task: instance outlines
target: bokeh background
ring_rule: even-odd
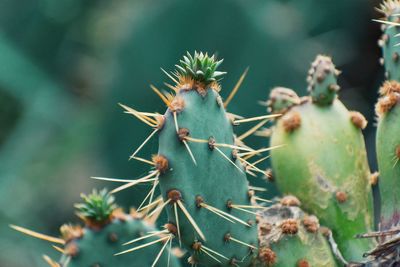
[[[0,258],[0,267],[45,266],[40,256],[45,253],[57,259],[57,253],[45,242],[24,236],[11,230],[7,225],[12,223],[54,235],[58,235],[58,227],[65,222],[77,222],[72,205],[78,201],[80,192],[88,192],[94,187],[112,187],[116,185],[90,180],[90,176],[134,178],[146,172],[146,166],[129,160],[129,156],[152,130],[122,112],[117,103],[123,103],[141,110],[164,113],[165,106],[149,88],[150,82],[161,88],[168,79],[160,70],[160,66],[169,71],[186,51],[207,51],[225,59],[222,69],[228,72],[222,83],[222,96],[226,97],[246,67],[251,69],[242,87],[229,108],[231,112],[247,116],[266,114],[265,107],[258,105],[258,100],[266,100],[272,87],[279,85],[293,88],[303,96],[306,92],[305,77],[311,62],[318,52],[332,56],[335,63],[343,72],[340,78],[341,98],[349,108],[361,111],[370,121],[365,133],[372,170],[376,168],[374,153],[374,115],[373,106],[377,96],[377,90],[383,78],[382,69],[378,63],[380,52],[376,44],[380,26],[370,20],[380,16],[374,9],[378,2],[369,0],[118,0],[0,0]],[[124,206],[138,205],[145,188],[139,187],[117,194],[117,200]],[[260,147],[268,145],[266,138],[252,137],[245,140],[249,145]],[[146,147],[141,156],[148,157],[157,150],[157,140],[153,139]],[[261,178],[252,180],[256,184],[263,184],[269,187],[268,198],[277,192]]]

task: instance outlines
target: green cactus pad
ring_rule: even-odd
[[[381,61],[385,68],[385,73],[386,79],[391,80],[400,80],[400,38],[396,35],[400,33],[400,23],[398,27],[391,23],[398,23],[400,22],[398,14],[400,13],[400,1],[396,0],[387,0],[381,5],[379,9],[384,16],[384,20],[377,20],[382,23],[382,29],[383,33],[378,43],[381,48],[383,53],[383,57]]]
[[[278,187],[286,194],[292,194],[298,197],[301,201],[305,210],[317,215],[323,225],[331,228],[341,251],[347,260],[358,260],[362,258],[363,252],[368,250],[371,245],[369,240],[353,239],[356,234],[367,232],[371,229],[373,216],[372,214],[370,185],[369,181],[370,172],[367,160],[364,140],[360,128],[365,127],[366,122],[362,115],[356,112],[349,112],[336,97],[330,105],[320,105],[309,98],[303,100],[301,104],[294,106],[276,121],[270,141],[271,146],[286,144],[285,146],[271,152],[273,169]]]
[[[159,134],[159,154],[165,157],[168,161],[169,170],[160,175],[159,182],[164,201],[169,201],[167,211],[169,220],[179,226],[181,239],[186,248],[192,253],[192,261],[207,266],[229,266],[234,263],[238,266],[248,266],[253,253],[251,247],[257,245],[257,230],[255,224],[255,215],[231,208],[230,204],[243,205],[251,205],[247,179],[239,159],[235,158],[232,148],[224,147],[218,147],[218,144],[234,145],[235,139],[231,123],[227,116],[220,96],[215,88],[206,86],[201,90],[202,94],[197,90],[177,88],[176,98],[183,108],[167,110],[163,127]],[[248,224],[247,226],[230,218],[231,222],[216,214],[207,206],[234,217]],[[200,231],[189,220],[190,215]],[[250,246],[233,241],[234,239],[239,240]],[[192,58],[203,57],[201,53]],[[195,139],[203,141],[190,141]],[[177,209],[178,221],[175,211]],[[188,214],[184,213],[185,208]]]
[[[311,266],[332,267],[337,266],[329,245],[325,237],[321,234],[318,219],[314,216],[310,216],[305,213],[297,206],[279,204],[274,205],[259,213],[259,233],[260,247],[259,262],[255,266],[272,266],[276,267],[299,266]]]
[[[381,96],[376,107],[378,115],[378,123],[376,141],[377,156],[380,174],[379,181],[379,187],[381,195],[381,230],[387,230],[394,226],[397,226],[400,222],[400,205],[398,180],[400,176],[400,137],[399,133],[400,129],[400,84],[393,81],[384,83],[381,89]]]

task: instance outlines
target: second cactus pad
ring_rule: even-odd
[[[317,215],[322,224],[332,229],[335,238],[346,259],[351,260],[361,259],[364,252],[370,248],[369,241],[353,239],[356,234],[367,232],[371,229],[373,216],[371,210],[369,177],[370,172],[367,160],[364,141],[361,131],[367,124],[364,118],[359,112],[349,112],[346,108],[336,97],[337,86],[336,81],[337,72],[329,57],[318,56],[312,65],[308,78],[311,97],[306,97],[299,99],[299,104],[294,104],[276,121],[270,141],[272,146],[285,144],[285,146],[271,152],[273,169],[275,173],[277,185],[285,194],[292,194],[300,199],[305,210]],[[272,110],[277,114],[281,110]]]

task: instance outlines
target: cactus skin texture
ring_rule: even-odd
[[[175,87],[176,95],[164,116],[164,123],[159,134],[159,149],[158,154],[163,156],[168,162],[169,169],[160,175],[159,182],[164,201],[170,201],[167,207],[168,219],[179,226],[181,241],[192,254],[191,262],[206,266],[248,266],[254,253],[250,247],[233,241],[229,236],[252,246],[257,246],[257,228],[255,224],[255,215],[228,208],[230,203],[242,205],[251,205],[251,198],[244,169],[239,160],[234,157],[232,148],[214,146],[214,143],[233,145],[235,140],[231,122],[227,115],[221,98],[218,93],[220,88],[216,80],[211,78],[216,68],[222,61],[215,61],[214,57],[196,53],[193,58],[190,54],[181,61],[182,65],[177,66],[178,70],[177,77],[179,81]],[[232,215],[249,224],[249,226],[236,222],[232,223],[211,212],[200,204],[206,204]],[[204,234],[205,240],[194,227],[177,203],[178,199]],[[219,262],[200,249],[203,245],[227,258],[211,253]],[[197,62],[197,70],[179,71],[182,68],[194,68],[193,62]],[[190,157],[184,142],[189,146],[196,162]],[[189,137],[205,140],[205,142],[190,142]],[[192,74],[202,72],[207,74],[198,77]],[[228,161],[221,153],[225,154],[232,162]],[[178,222],[176,218],[175,208],[177,208]],[[176,125],[174,119],[174,112],[176,116]]]
[[[364,141],[361,131],[366,125],[366,121],[362,115],[356,112],[349,112],[345,107],[336,97],[332,97],[332,93],[338,90],[335,77],[338,73],[328,57],[318,56],[313,63],[308,77],[309,89],[312,97],[305,97],[300,99],[300,104],[294,105],[276,121],[270,141],[271,145],[278,145],[285,144],[284,147],[271,151],[272,165],[278,187],[284,194],[292,194],[299,198],[305,210],[318,216],[322,225],[329,227],[333,232],[334,237],[347,260],[358,260],[362,258],[363,252],[369,250],[371,241],[367,240],[353,239],[356,234],[367,232],[371,229],[373,220],[369,179],[370,172],[367,160]],[[272,110],[277,114],[281,110]]]
[[[292,196],[286,196],[278,203],[260,212],[258,216],[259,224],[260,257],[263,257],[267,266],[282,267],[304,267],[311,266],[332,267],[337,266],[329,245],[326,239],[321,232],[318,220],[315,216],[310,216],[304,213],[299,207],[300,201],[296,198]],[[266,266],[262,264],[254,266]]]

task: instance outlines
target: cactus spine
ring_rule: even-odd
[[[272,165],[275,174],[278,187],[283,193],[296,195],[301,201],[305,210],[317,215],[323,225],[331,228],[341,251],[347,260],[356,260],[361,258],[364,252],[370,248],[370,242],[366,240],[355,240],[354,235],[369,231],[372,226],[372,215],[370,199],[370,186],[369,182],[370,172],[367,161],[364,141],[361,131],[366,125],[366,121],[362,115],[356,112],[349,112],[337,98],[336,94],[339,88],[336,82],[337,71],[330,58],[323,56],[318,56],[312,64],[308,78],[310,97],[298,98],[292,106],[283,111],[276,108],[277,99],[281,99],[280,89],[273,91],[269,103],[271,112],[277,113],[284,112],[283,116],[277,120],[273,130],[270,142],[272,146],[283,144],[287,146],[271,151]],[[295,99],[293,92],[291,99]]]
[[[376,110],[378,117],[378,123],[376,140],[377,156],[380,174],[379,181],[379,187],[381,195],[381,212],[380,229],[387,230],[398,225],[400,221],[400,205],[398,180],[400,176],[400,137],[399,133],[400,127],[400,84],[398,83],[400,80],[400,65],[399,60],[400,46],[397,46],[400,40],[396,35],[400,33],[399,26],[394,26],[389,23],[399,23],[400,1],[385,1],[381,6],[381,10],[385,16],[385,20],[382,23],[383,34],[379,42],[383,52],[383,59],[386,75],[389,80],[384,83],[380,90],[380,97],[376,106]]]
[[[337,266],[328,243],[321,232],[318,219],[314,216],[307,215],[299,208],[300,202],[296,197],[290,196],[286,196],[278,203],[260,212],[259,223],[260,257],[263,257],[268,266],[280,267],[293,266],[297,266],[302,267],[311,266],[332,267]]]
[[[152,231],[156,231],[151,222],[142,220],[142,215],[132,210],[131,214],[125,214],[114,202],[114,197],[105,190],[98,191],[94,190],[90,195],[82,195],[84,202],[76,205],[77,211],[77,215],[84,221],[85,226],[66,224],[60,227],[61,238],[55,238],[36,233],[20,227],[12,226],[15,229],[30,235],[44,239],[53,243],[63,245],[63,248],[53,246],[62,253],[61,259],[57,262],[46,256],[44,258],[50,266],[54,267],[69,266],[67,267],[90,266],[102,267],[113,266],[168,266],[181,266],[175,255],[171,254],[170,247],[166,246],[168,242],[145,247],[139,252],[116,256],[124,248],[123,244],[133,239],[141,237],[146,233]],[[152,242],[161,238],[165,238],[165,231],[157,231],[160,233],[149,238]],[[166,253],[158,254],[165,249]],[[141,240],[140,245],[145,244]],[[166,224],[166,228],[171,227]],[[155,262],[158,255],[159,257]]]

